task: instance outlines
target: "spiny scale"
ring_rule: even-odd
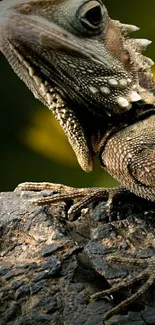
[[[135,40],[140,47],[141,49],[141,51],[145,51],[147,48],[147,47],[153,42],[147,39],[135,39]]]
[[[121,26],[122,32],[125,36],[129,34],[140,30],[140,28],[134,25],[126,24],[122,24],[121,22]]]

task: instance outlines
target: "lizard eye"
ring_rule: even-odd
[[[85,29],[92,31],[99,31],[103,22],[103,18],[104,14],[103,9],[101,5],[98,1],[90,1],[88,2],[82,6],[80,14],[81,25],[82,24]]]

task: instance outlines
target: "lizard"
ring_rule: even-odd
[[[69,211],[70,220],[81,209],[94,200],[106,198],[110,207],[114,195],[130,191],[139,196],[155,202],[155,106],[155,86],[151,69],[153,63],[150,58],[145,57],[142,53],[151,42],[144,39],[132,39],[127,35],[138,30],[137,26],[124,24],[110,18],[108,12],[102,0],[3,0],[0,4],[0,49],[6,57],[16,73],[25,83],[37,98],[51,110],[61,125],[76,155],[78,162],[85,172],[89,172],[93,170],[95,156],[99,157],[102,167],[118,180],[122,186],[116,189],[92,188],[76,189],[59,184],[43,183],[24,183],[19,185],[19,190],[34,190],[51,189],[59,193],[36,201],[36,205],[44,205],[66,199],[79,199],[78,203],[74,204]],[[151,274],[155,262],[151,260],[146,271],[141,273],[141,278],[148,278],[138,294],[112,309],[104,318],[110,317],[113,312],[117,312],[142,294],[153,283],[155,276]]]
[[[153,63],[151,59],[143,56],[141,52],[149,45],[150,41],[143,39],[129,39],[128,34],[139,29],[135,26],[122,24],[118,21],[111,20],[102,1],[79,1],[75,2],[70,0],[60,1],[32,1],[6,0],[1,2],[1,8],[0,24],[1,28],[0,39],[0,48],[18,75],[26,84],[38,99],[42,101],[54,114],[66,134],[81,167],[87,172],[93,171],[93,156],[99,156],[103,167],[127,189],[145,198],[154,200],[153,191],[146,179],[150,171],[149,167],[143,165],[139,173],[144,173],[144,182],[140,181],[140,175],[135,175],[132,164],[131,172],[124,166],[118,160],[115,167],[109,165],[117,158],[111,157],[107,162],[105,147],[113,142],[107,140],[114,134],[137,122],[139,123],[137,129],[140,130],[140,120],[143,119],[154,111],[154,86],[151,69]],[[72,216],[90,201],[107,195],[107,190],[99,189],[76,189],[48,184],[30,184],[20,185],[32,189],[47,188],[61,190],[62,194],[51,198],[46,198],[43,203],[47,204],[61,198],[78,198],[85,197],[79,203],[71,208],[68,215]],[[133,155],[133,165],[136,161],[137,155],[135,151],[136,159]],[[121,152],[119,156],[126,156],[126,152]],[[129,146],[136,146],[131,140]],[[127,132],[123,133],[124,143]],[[63,10],[66,15],[61,19]],[[153,180],[154,175],[152,170]]]

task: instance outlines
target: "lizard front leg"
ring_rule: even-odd
[[[52,205],[50,204],[56,203],[60,201],[67,201],[74,200],[74,204],[70,208],[68,211],[68,218],[71,222],[76,215],[80,213],[82,209],[87,207],[91,203],[95,201],[103,200],[107,200],[107,212],[110,211],[113,203],[113,198],[117,195],[119,195],[126,190],[120,187],[112,189],[104,188],[75,188],[67,186],[62,184],[48,183],[37,183],[25,182],[27,183],[22,183],[17,186],[16,191],[42,191],[47,190],[51,191],[51,196],[42,197],[33,201],[33,204],[37,206]]]
[[[87,207],[89,203],[103,199],[108,201],[107,202],[108,211],[112,206],[114,197],[119,196],[130,191],[141,197],[145,198],[152,201],[155,201],[155,115],[152,116],[137,123],[123,129],[112,136],[110,138],[104,146],[101,155],[101,160],[104,167],[109,173],[119,181],[122,186],[114,189],[96,188],[74,188],[59,184],[45,183],[24,183],[17,186],[21,190],[50,190],[58,193],[35,201],[35,205],[48,205],[63,200],[69,200],[74,199],[79,200],[68,211],[69,220],[72,220],[76,214],[80,212],[81,209]]]

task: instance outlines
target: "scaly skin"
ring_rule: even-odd
[[[52,0],[33,1],[17,0],[5,0],[0,3],[0,48],[18,75],[32,91],[36,97],[51,109],[63,128],[82,168],[89,173],[93,168],[93,156],[99,152],[98,144],[103,136],[118,120],[119,116],[132,109],[132,103],[141,100],[145,101],[149,104],[154,104],[154,85],[151,70],[152,61],[140,54],[150,42],[146,40],[139,40],[129,39],[127,34],[138,29],[136,26],[122,24],[109,18],[107,10],[101,1],[67,0],[60,1]],[[128,118],[126,123],[131,123]]]
[[[136,26],[122,24],[118,21],[111,20],[102,0],[77,0],[5,0],[0,3],[0,48],[17,74],[26,84],[37,98],[50,108],[66,134],[81,167],[88,172],[93,169],[93,156],[98,155],[104,168],[122,184],[123,188],[109,190],[105,189],[75,189],[62,185],[45,183],[39,184],[27,183],[19,185],[20,190],[35,190],[50,189],[59,192],[55,196],[38,200],[35,204],[47,204],[64,199],[76,198],[81,200],[70,209],[70,219],[81,209],[93,200],[109,197],[109,205],[112,201],[113,194],[120,194],[126,190],[130,191],[149,200],[155,201],[155,86],[153,82],[151,68],[153,61],[140,53],[151,43],[146,40],[139,40],[127,38],[129,33],[137,30]],[[154,281],[154,259],[149,259],[147,268],[139,276],[137,280],[147,279],[146,283],[134,295],[111,310],[105,317],[106,319],[127,306],[145,292]],[[120,289],[120,285],[101,294],[114,292]],[[132,285],[136,280],[128,281],[124,286]]]

